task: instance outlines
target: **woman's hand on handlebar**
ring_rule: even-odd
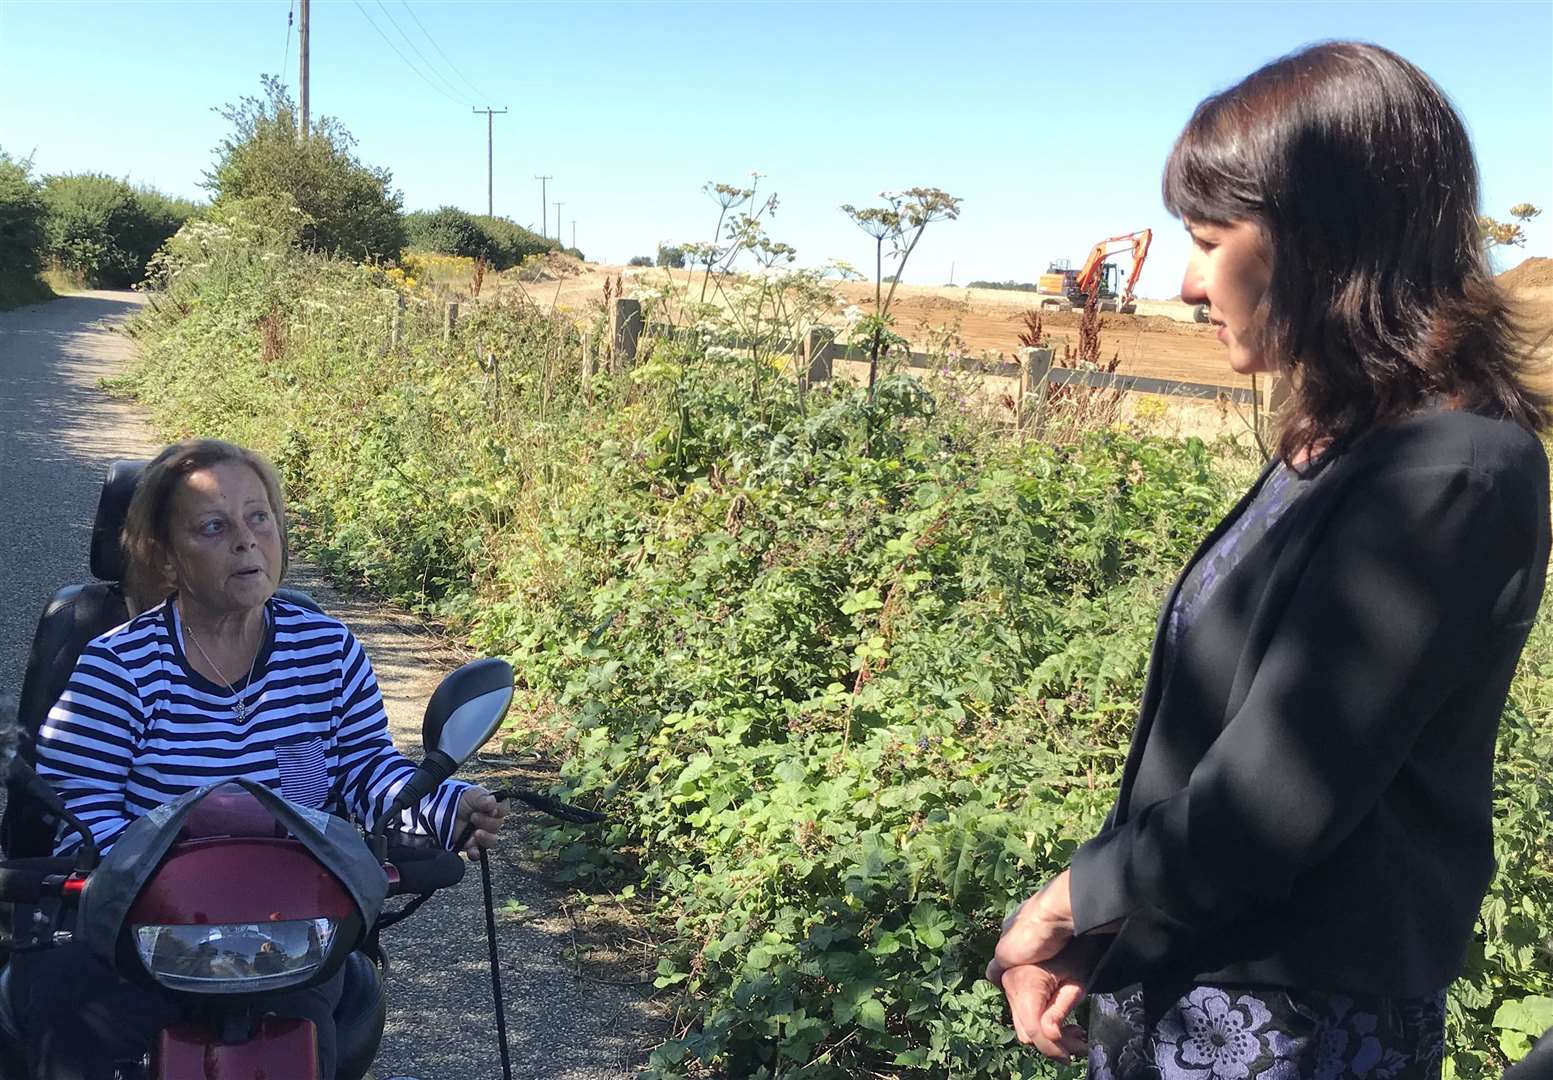
[[[481,850],[492,847],[507,815],[507,807],[483,787],[471,786],[462,794],[457,813],[454,835],[461,838],[469,834],[461,850],[472,861],[478,860]]]

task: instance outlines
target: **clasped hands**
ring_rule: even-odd
[[[1021,1043],[1033,1045],[1049,1058],[1064,1063],[1088,1053],[1083,1027],[1063,1022],[1084,997],[1083,981],[1087,976],[1086,945],[1075,940],[1068,871],[1064,871],[1022,904],[1005,921],[995,953],[986,970],[986,978],[1001,989],[1008,1000],[1015,1031]]]

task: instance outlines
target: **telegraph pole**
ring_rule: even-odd
[[[506,107],[500,110],[472,108],[472,112],[476,114],[483,112],[487,115],[488,121],[488,216],[494,217],[493,202],[493,115],[506,114]]]
[[[556,224],[557,226],[557,235],[556,237],[558,248],[561,244],[561,228],[560,230],[561,221],[560,210],[564,204],[560,201],[553,203],[557,210]]]
[[[572,231],[572,238],[573,242],[571,246],[575,250],[577,246],[576,243],[576,220],[572,219],[571,223]]]
[[[542,211],[542,215],[541,238],[547,238],[548,206],[546,199],[546,182],[554,176],[544,175],[546,176],[535,176],[534,178],[541,181],[542,187],[541,207]]]
[[[309,61],[310,33],[310,0],[300,0],[299,43],[299,95],[300,99],[299,122],[299,137],[304,140],[308,138],[310,130],[309,118],[310,100]]]

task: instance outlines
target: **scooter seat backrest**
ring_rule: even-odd
[[[146,461],[120,460],[109,465],[103,484],[93,525],[90,548],[90,569],[97,582],[64,586],[51,597],[39,620],[26,667],[18,710],[18,753],[30,764],[35,763],[35,737],[48,711],[60,696],[82,650],[94,638],[127,621],[129,616],[122,586],[127,564],[121,537],[128,506]]]
[[[90,641],[130,619],[122,585],[128,562],[121,540],[128,507],[146,461],[119,460],[108,466],[91,532],[90,569],[97,581],[65,586],[53,594],[40,617],[25,668],[17,712],[16,753],[30,764],[36,763],[36,735],[64,689],[82,651]],[[6,810],[0,826],[0,842],[7,856],[14,858],[44,856],[52,852],[57,821],[19,785],[9,785]],[[319,608],[305,593],[282,589],[278,595],[315,611]]]

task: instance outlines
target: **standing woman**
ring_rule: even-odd
[[[1443,993],[1459,971],[1492,874],[1492,770],[1498,724],[1513,673],[1541,599],[1549,547],[1549,471],[1539,435],[1550,424],[1549,398],[1531,386],[1507,301],[1491,279],[1476,224],[1478,177],[1464,125],[1438,87],[1408,61],[1373,45],[1327,42],[1276,61],[1199,105],[1166,164],[1163,198],[1194,241],[1181,298],[1206,305],[1236,373],[1275,372],[1290,382],[1273,462],[1187,565],[1160,618],[1139,718],[1115,806],[1100,833],[1008,920],[987,974],[1007,995],[1018,1037],[1059,1060],[1086,1051],[1094,1078],[1436,1078],[1443,1050]],[[1087,992],[1092,998],[1088,1034],[1062,1021]]]

